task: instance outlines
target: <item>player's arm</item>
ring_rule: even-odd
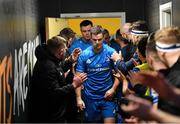
[[[163,123],[172,122],[170,123],[175,122],[180,122],[180,120],[178,116],[172,115],[168,113],[162,111],[154,108],[150,102],[144,99],[134,96],[131,95],[127,97],[129,101],[129,103],[126,107],[126,105],[121,105],[122,110],[131,114],[144,120],[153,120]]]
[[[77,106],[80,111],[82,111],[85,107],[84,101],[82,100],[81,96],[81,92],[82,86],[77,88],[76,87],[75,93],[76,91],[76,96]],[[83,73],[77,72],[76,71],[76,75],[80,75]]]
[[[76,75],[80,75],[85,72],[85,67],[84,58],[82,54],[81,54],[78,59],[77,64],[76,71]],[[85,107],[85,105],[81,97],[81,92],[82,86],[80,87],[75,90],[76,94],[77,106],[80,111],[84,109]]]

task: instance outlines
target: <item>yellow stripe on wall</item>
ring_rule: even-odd
[[[76,19],[68,19],[68,23],[69,27],[73,29],[77,34],[77,35],[81,35],[80,28],[80,22],[83,20],[87,19],[92,21],[94,25],[100,25],[104,28],[108,30],[110,34],[111,35],[115,34],[117,29],[119,29],[121,26],[121,18],[80,18]]]
[[[115,18],[72,18],[74,19],[70,18],[69,19],[57,18],[46,18],[46,40],[53,37],[54,36],[58,35],[60,31],[61,30],[66,27],[70,27],[75,33],[76,31],[77,36],[80,36],[81,34],[80,29],[80,25],[81,21],[85,20],[86,19],[90,20],[92,21],[94,25],[100,25],[104,28],[108,30],[110,34],[111,35],[115,34],[117,29],[119,29],[121,26],[121,18],[117,18],[117,17]]]
[[[46,18],[46,40],[53,37],[54,36],[58,35],[60,31],[61,30],[66,27],[68,27],[68,23],[67,19],[55,18]]]

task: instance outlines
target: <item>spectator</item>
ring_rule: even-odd
[[[68,96],[73,92],[75,88],[79,87],[86,78],[86,75],[84,74],[79,75],[74,77],[73,82],[72,84],[66,84],[64,75],[64,71],[66,71],[70,66],[71,68],[72,62],[73,62],[77,60],[78,54],[79,51],[74,51],[72,55],[62,63],[65,63],[62,65],[59,65],[60,61],[64,60],[64,56],[66,48],[65,43],[66,42],[64,38],[57,36],[55,36],[47,41],[47,46],[46,44],[42,45],[39,45],[36,49],[35,54],[37,58],[37,61],[34,68],[33,73],[31,80],[30,93],[30,110],[31,122],[66,122],[65,114],[66,110],[66,97],[70,97]]]
[[[155,33],[155,37],[156,45],[157,52],[161,60],[168,68],[164,70],[160,70],[161,73],[167,78],[168,82],[175,86],[175,87],[180,88],[180,44],[180,31],[179,27],[167,27],[159,30]],[[160,109],[162,109],[162,110],[176,115],[180,115],[180,109],[173,104],[173,103],[166,101],[165,101],[162,99],[160,99],[158,104]]]
[[[110,47],[114,48],[118,54],[121,50],[121,47],[119,45],[119,41],[117,37],[119,36],[116,36],[120,34],[120,30],[119,28],[116,32],[115,39],[112,39],[110,42]]]
[[[70,123],[80,122],[80,119],[78,118],[79,112],[78,114],[78,109],[76,103],[76,96],[75,91],[71,93],[67,99],[67,109],[66,113],[67,123],[71,122]],[[70,28],[64,28],[60,31],[59,36],[60,36],[66,39],[68,48],[69,48],[76,38],[75,34],[77,34]],[[73,68],[71,68],[65,73],[66,81],[68,84],[72,84],[73,83],[74,73],[75,73],[74,70],[74,63],[72,67]],[[68,52],[68,49],[66,52],[66,56],[68,57],[70,56]],[[78,49],[77,47],[76,49]]]
[[[132,23],[127,22],[129,23],[125,23],[123,26],[121,31],[122,37],[126,39],[130,42],[131,42],[131,35]]]
[[[135,82],[141,83],[144,85],[151,87],[156,90],[160,97],[167,101],[170,101],[174,103],[178,107],[179,107],[180,99],[179,100],[180,94],[180,89],[176,88],[168,83],[164,76],[158,72],[154,72],[150,71],[148,72],[141,72],[132,74],[131,77],[134,81]],[[138,98],[134,96],[129,96],[128,99],[134,103],[127,106],[124,106],[123,104],[122,109],[127,112],[128,112],[133,115],[139,117],[144,120],[154,120],[162,123],[173,122],[180,122],[180,120],[178,116],[176,116],[163,112],[164,111],[154,109],[150,103],[149,102],[142,99]],[[157,83],[154,83],[155,82]]]
[[[122,105],[121,108],[125,111],[131,114],[132,115],[133,115],[140,118],[139,120],[139,124],[141,121],[141,123],[145,123],[142,119],[153,123],[156,123],[151,121],[155,121],[161,123],[176,123],[180,122],[180,120],[178,116],[175,116],[170,114],[154,108],[150,102],[144,99],[134,96],[128,96],[128,100],[130,101],[128,105],[126,106],[127,105]]]
[[[117,31],[119,32],[116,32],[116,40],[121,49],[121,53],[122,57],[125,62],[130,60],[133,56],[134,52],[134,47],[133,46],[128,39],[124,38],[121,33],[122,32]]]
[[[106,29],[105,28],[103,33],[104,37],[104,41],[106,41],[103,43],[110,45],[110,35],[108,30]]]
[[[113,58],[114,62],[115,60],[119,70],[125,75],[127,75],[129,70],[133,70],[131,69],[137,65],[134,63],[140,62],[139,58],[138,57],[136,52],[137,46],[139,42],[142,38],[148,37],[148,29],[147,24],[143,21],[137,21],[133,23],[131,31],[133,46],[134,44],[134,52],[135,52],[132,58],[128,61],[126,62],[121,59],[120,58],[118,54],[116,53],[112,55],[112,60]]]
[[[64,28],[59,32],[59,36],[63,37],[67,42],[67,47],[69,48],[73,42],[76,38],[75,34],[77,34],[70,28]]]

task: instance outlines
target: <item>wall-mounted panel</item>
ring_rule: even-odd
[[[53,38],[51,37],[58,35],[60,31],[61,30],[66,27],[68,27],[68,19],[54,18],[46,18],[46,42],[49,38]]]

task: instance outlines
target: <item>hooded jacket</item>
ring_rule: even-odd
[[[65,112],[67,108],[66,107],[66,99],[73,91],[74,93],[74,89],[72,84],[66,84],[65,80],[64,71],[68,70],[72,65],[71,61],[67,61],[63,62],[49,53],[46,47],[48,47],[45,45],[40,45],[36,48],[35,52],[35,56],[36,54],[37,61],[34,67],[33,74],[31,80],[30,87],[30,91],[29,95],[30,99],[30,121],[33,122],[64,122],[65,120]]]

